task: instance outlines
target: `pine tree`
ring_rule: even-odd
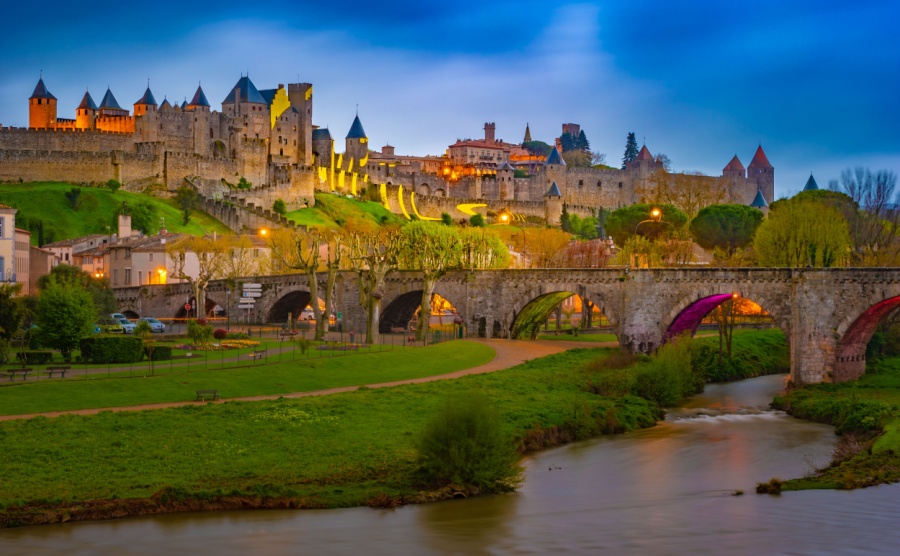
[[[637,156],[639,152],[634,132],[629,132],[627,138],[625,150],[622,162],[622,169],[625,169],[627,163],[633,161]]]
[[[563,133],[559,140],[561,144],[563,153],[572,151],[577,149],[577,138],[569,133]]]
[[[585,133],[583,130],[581,130],[576,141],[575,145],[576,149],[585,152],[590,152],[590,145]]]

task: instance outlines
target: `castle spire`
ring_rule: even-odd
[[[530,142],[532,141],[529,124],[530,123],[526,122],[526,126],[525,135],[523,141],[525,143]]]

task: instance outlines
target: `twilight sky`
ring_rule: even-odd
[[[125,109],[142,96],[148,80],[158,102],[190,99],[200,81],[215,111],[243,72],[261,89],[298,81],[314,83],[313,123],[330,128],[340,151],[357,106],[373,149],[390,142],[400,154],[441,154],[458,138],[481,138],[484,121],[496,122],[498,138],[520,143],[527,122],[534,138],[551,143],[565,121],[581,124],[594,150],[606,153],[608,163],[619,166],[629,130],[654,153],[666,152],[676,170],[696,170],[717,176],[735,153],[746,166],[760,141],[776,171],[776,198],[801,190],[811,170],[822,187],[848,165],[900,171],[900,2],[884,0],[631,1],[539,2],[528,0],[451,3],[408,0],[389,2],[234,2],[93,6],[55,0],[5,5],[0,43],[0,124],[27,127],[27,101],[42,69],[47,88],[59,99],[59,116],[71,118],[87,86],[98,104],[108,86]]]

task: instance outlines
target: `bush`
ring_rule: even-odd
[[[143,354],[147,357],[148,361],[163,361],[172,359],[173,348],[171,346],[157,345],[143,347]]]
[[[196,345],[209,343],[213,335],[213,331],[212,326],[206,325],[206,319],[199,319],[197,320],[192,320],[188,322],[188,334],[192,341],[192,343]]]
[[[469,220],[469,224],[474,227],[485,227],[486,224],[483,215],[477,213],[472,215]]]
[[[518,457],[511,439],[503,432],[501,416],[487,399],[475,393],[450,397],[443,406],[425,427],[417,442],[420,470],[426,480],[437,486],[444,486],[448,484],[473,485],[486,492],[513,490],[520,480],[521,470],[517,463]]]
[[[4,364],[9,362],[12,358],[12,347],[10,341],[4,338],[0,338],[0,364]]]
[[[213,333],[213,337],[217,340],[222,340],[226,338],[228,334],[226,330],[221,328],[216,328]]]
[[[285,200],[278,198],[273,203],[272,211],[277,214],[282,215],[287,212]]]
[[[647,363],[639,367],[634,377],[634,394],[655,403],[661,407],[665,407],[674,405],[686,397],[703,390],[704,382],[701,375],[693,370],[691,363],[691,342],[689,337],[683,335],[675,341],[667,344],[658,350],[657,355]]]
[[[53,352],[49,351],[26,351],[17,353],[17,357],[22,364],[31,365],[37,365],[46,364],[50,362],[52,358]]]
[[[228,332],[226,335],[226,339],[250,339],[250,337],[247,333],[243,332]]]
[[[83,361],[94,363],[133,363],[141,360],[143,353],[143,343],[139,337],[120,335],[100,335],[83,338],[80,341],[81,354]]]

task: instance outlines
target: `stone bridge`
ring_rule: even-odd
[[[756,268],[650,269],[559,269],[459,271],[446,274],[434,291],[452,303],[471,330],[482,330],[487,337],[532,337],[555,305],[573,293],[597,305],[608,319],[623,348],[647,354],[683,331],[694,332],[704,315],[735,293],[762,305],[789,338],[792,380],[797,384],[852,380],[865,373],[865,348],[880,320],[900,304],[900,269],[766,269]],[[254,321],[285,322],[289,311],[295,316],[311,301],[305,274],[247,278],[243,281],[263,284],[251,317]],[[184,304],[192,298],[186,283],[116,289],[120,310],[164,318],[184,316]],[[417,307],[422,287],[421,273],[397,270],[388,277],[378,322],[382,331],[407,323]],[[335,289],[335,310],[342,313],[344,330],[365,331],[365,314],[359,302],[356,275],[348,270],[339,274]],[[233,321],[244,318],[246,311],[236,309],[239,294],[227,293],[226,282],[218,281],[208,287],[208,311],[217,304],[230,310]]]

